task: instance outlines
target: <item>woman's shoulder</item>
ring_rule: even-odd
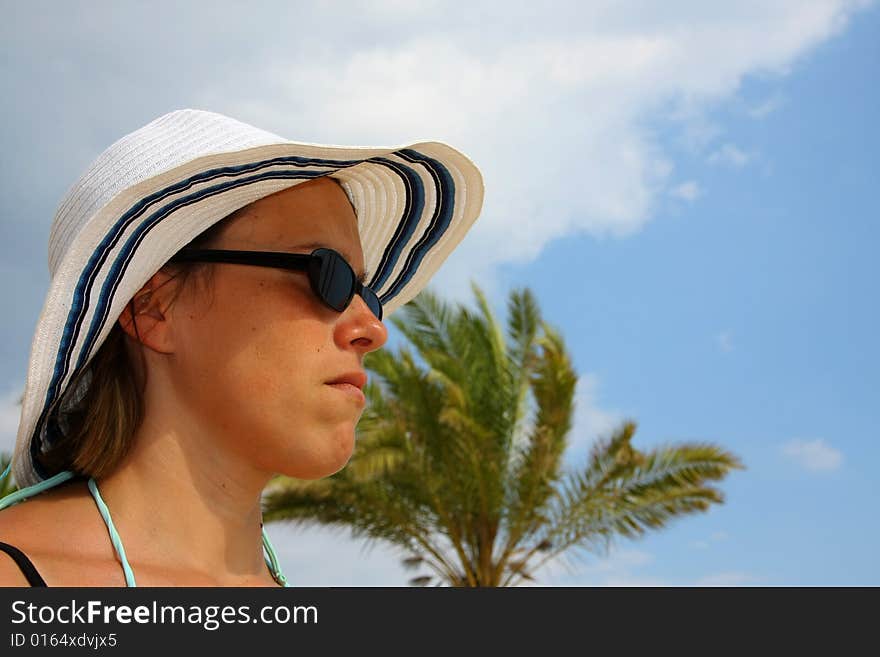
[[[5,537],[22,538],[31,543],[39,542],[46,537],[64,528],[74,520],[88,492],[85,482],[77,478],[35,495],[0,511],[0,541],[6,541]]]
[[[83,480],[74,480],[0,511],[0,542],[10,545],[26,557],[48,584],[73,586],[75,580],[82,581],[82,569],[91,570],[106,563],[106,548],[95,544],[96,515],[93,501]],[[28,581],[16,559],[5,550],[0,550],[0,586],[29,586]],[[107,541],[105,529],[103,538]],[[99,515],[96,523],[101,522]]]

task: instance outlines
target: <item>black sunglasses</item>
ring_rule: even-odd
[[[359,294],[377,318],[382,320],[382,304],[375,292],[358,280],[352,268],[342,255],[330,248],[319,248],[308,254],[298,254],[279,252],[222,250],[214,249],[183,249],[171,258],[169,262],[212,262],[261,266],[307,272],[311,286],[315,294],[328,306],[338,312],[345,311],[355,294]]]

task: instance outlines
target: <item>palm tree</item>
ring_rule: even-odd
[[[359,424],[357,448],[348,466],[329,478],[309,481],[278,477],[264,498],[265,520],[349,528],[354,537],[389,543],[403,549],[405,566],[427,571],[410,580],[411,585],[508,586],[531,580],[539,566],[572,550],[595,552],[607,549],[615,537],[635,538],[650,529],[661,529],[673,518],[704,510],[723,501],[722,492],[710,485],[741,465],[737,457],[709,443],[682,443],[642,452],[631,446],[636,424],[628,421],[593,447],[585,465],[569,471],[562,463],[572,423],[576,375],[560,334],[541,320],[535,297],[526,289],[510,293],[506,336],[480,289],[474,286],[477,308],[452,307],[425,290],[391,320],[409,342],[394,352],[384,348],[368,355],[364,364],[376,375],[366,389],[369,403]]]
[[[0,499],[13,492],[17,489],[11,470],[0,482]],[[6,469],[10,462],[11,457],[5,453],[0,453],[0,474],[6,471]]]

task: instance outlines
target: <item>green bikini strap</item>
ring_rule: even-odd
[[[273,577],[277,583],[284,587],[288,586],[287,580],[282,572],[272,544],[264,527],[261,528],[263,545],[267,556],[267,564]]]
[[[121,563],[125,575],[127,587],[136,587],[135,577],[126,556],[123,544],[111,518],[110,513],[100,494],[94,479],[90,477],[88,485],[107,527],[112,543]],[[287,586],[287,581],[281,570],[273,547],[264,528],[261,528],[263,545],[267,554],[266,562],[274,579],[282,586]]]
[[[134,575],[127,560],[121,540],[110,516],[109,510],[101,497],[93,478],[88,479],[88,487],[98,507],[100,513],[109,531],[111,542],[121,561],[126,580],[127,587],[136,587]],[[0,509],[6,508],[73,478],[75,473],[68,471],[62,471],[52,477],[33,485],[18,490],[6,496],[0,500]]]
[[[94,479],[89,477],[88,486],[108,530],[112,544],[122,565],[126,580],[126,585],[130,587],[137,587],[135,577],[126,557],[124,548],[120,537],[111,518],[109,510],[100,494]],[[0,510],[6,508],[62,483],[74,477],[74,473],[69,471],[62,471],[54,476],[30,486],[22,488],[0,499]],[[266,555],[266,563],[274,579],[282,586],[288,586],[287,580],[281,569],[273,546],[264,528],[261,528],[262,541]],[[11,462],[0,477],[0,482],[7,475],[11,467]]]
[[[101,515],[107,527],[111,542],[118,556],[124,572],[127,587],[137,587],[134,574],[127,559],[122,541],[111,518],[109,510],[102,497],[93,478],[91,476],[88,481],[88,487],[95,501]]]
[[[75,475],[69,471],[63,471],[51,477],[36,484],[22,488],[0,499],[0,509],[6,508],[57,485],[72,478]]]

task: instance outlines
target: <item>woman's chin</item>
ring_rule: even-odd
[[[330,461],[319,464],[312,464],[308,467],[304,467],[303,464],[297,464],[290,468],[286,468],[279,470],[279,474],[298,479],[307,480],[314,480],[328,477],[342,470],[347,464],[349,459],[345,459],[344,461],[331,463]]]
[[[323,449],[306,452],[308,456],[304,458],[301,454],[297,457],[290,458],[287,462],[280,464],[277,470],[280,474],[300,479],[312,480],[330,476],[338,472],[344,468],[352,457],[355,442],[353,429],[329,439]]]

